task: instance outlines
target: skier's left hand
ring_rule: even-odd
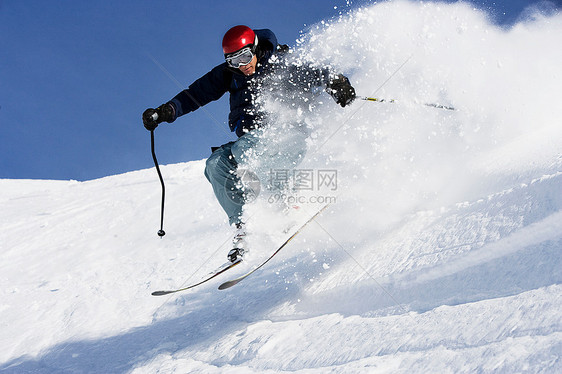
[[[336,77],[331,80],[327,85],[327,90],[337,103],[344,107],[349,104],[353,102],[356,97],[355,91],[350,82],[348,78],[340,74]]]

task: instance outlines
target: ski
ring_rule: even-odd
[[[214,272],[209,276],[201,281],[195,284],[186,287],[173,290],[158,291],[152,292],[152,296],[161,296],[179,292],[187,290],[193,288],[202,284],[214,278],[232,268],[239,264],[242,260],[237,260],[239,261],[225,265]]]
[[[311,222],[325,210],[330,204],[327,204],[302,225],[300,226],[298,230],[291,235],[275,252],[259,265],[247,273],[237,278],[228,281],[221,284],[217,289],[221,290],[227,289],[237,284],[258,270],[271,260],[274,256],[278,253],[295,237]]]

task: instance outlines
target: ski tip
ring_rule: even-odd
[[[151,294],[153,296],[161,296],[169,294],[175,292],[173,291],[156,291]]]

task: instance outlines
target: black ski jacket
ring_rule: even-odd
[[[230,105],[229,124],[230,130],[240,137],[249,131],[260,126],[259,111],[256,98],[259,93],[259,86],[256,82],[271,74],[279,65],[279,59],[270,59],[274,55],[281,55],[288,49],[278,45],[276,36],[270,29],[254,30],[258,40],[257,51],[258,63],[255,74],[246,77],[239,69],[229,67],[226,62],[219,65],[203,76],[192,83],[189,87],[178,94],[170,101],[175,109],[175,116],[173,120],[213,101],[220,99],[226,92],[230,92]],[[329,74],[324,70],[313,70],[312,75],[309,70],[305,75],[308,82],[312,76],[315,85],[327,84]],[[276,60],[277,64],[270,61]]]

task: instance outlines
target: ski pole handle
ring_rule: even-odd
[[[154,121],[157,121],[159,116],[158,117],[158,113],[156,112],[154,112],[151,117]]]

